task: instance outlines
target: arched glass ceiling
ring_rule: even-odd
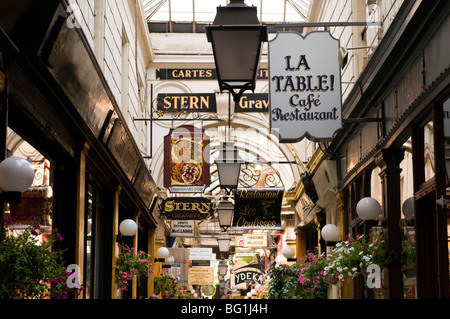
[[[187,22],[210,23],[213,21],[216,14],[216,7],[221,5],[223,6],[227,4],[229,0],[141,0],[145,11],[146,18],[148,22]],[[245,0],[245,4],[249,5],[253,5],[257,7],[259,20],[263,23],[304,22],[306,18],[311,0]]]

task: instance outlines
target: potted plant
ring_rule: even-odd
[[[368,242],[363,235],[358,235],[355,240],[350,236],[346,238],[346,240],[336,244],[335,248],[329,253],[327,255],[327,264],[324,268],[324,276],[334,277],[340,284],[346,278],[353,278],[359,275],[366,275],[367,266],[374,264],[379,266],[381,268],[392,262],[395,256],[391,253],[388,253],[387,241],[382,233],[376,233],[372,232]]]
[[[133,278],[134,276],[138,279],[145,277],[149,277],[153,274],[153,269],[150,269],[151,264],[147,259],[151,256],[143,251],[138,251],[131,247],[125,246],[121,248],[119,256],[117,258],[115,268],[115,277],[118,288],[124,291],[128,290],[129,283]]]
[[[0,233],[0,299],[40,299],[45,298],[66,299],[72,294],[75,298],[81,293],[83,288],[79,285],[68,285],[77,274],[73,273],[68,273],[64,264],[63,255],[63,251],[54,249],[56,242],[64,240],[56,230],[50,240],[41,242],[39,239],[43,232],[36,216],[31,216],[31,225],[22,231],[15,231],[8,233],[6,228],[2,229]],[[14,225],[15,219],[9,218],[4,221],[8,225]]]
[[[178,283],[177,279],[171,276],[165,275],[164,274],[160,277],[155,277],[154,282],[155,294],[158,295],[160,294],[162,299],[193,299],[194,297],[192,293],[188,292],[186,288],[185,288]]]

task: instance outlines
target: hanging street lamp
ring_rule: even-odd
[[[260,25],[257,15],[257,7],[245,5],[244,0],[230,0],[229,4],[225,6],[218,6],[216,15],[212,24],[205,27],[207,39],[212,45],[220,91],[228,90],[233,96],[234,102],[238,103],[244,91],[250,90],[254,93],[256,80],[262,48],[262,42],[268,42],[268,37],[267,26]]]

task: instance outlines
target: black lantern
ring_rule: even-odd
[[[220,150],[219,157],[214,161],[217,167],[219,178],[220,188],[231,189],[237,188],[241,165],[244,161],[239,157],[238,150],[234,148],[234,143],[229,141],[228,142],[224,142],[223,149]]]
[[[234,213],[234,204],[226,197],[225,197],[221,200],[220,200],[216,206],[218,217],[219,224],[222,231],[225,231],[232,226],[232,222]]]
[[[267,27],[260,24],[257,15],[257,8],[253,6],[247,6],[243,0],[230,0],[229,5],[217,7],[217,13],[212,25],[205,27],[208,42],[211,42],[214,56],[220,91],[226,90],[232,93],[235,102],[238,103],[244,91],[249,90],[254,92],[256,80],[262,48],[262,41],[267,42],[268,38]],[[235,88],[238,92],[234,92]]]

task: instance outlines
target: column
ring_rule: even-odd
[[[294,229],[296,236],[296,258],[302,258],[306,256],[306,234],[304,230],[302,228],[298,227]]]
[[[112,236],[112,266],[111,299],[118,299],[118,292],[117,285],[115,279],[115,270],[116,260],[119,254],[119,246],[117,240],[119,228],[119,198],[122,187],[119,185],[116,189],[113,200],[113,221],[112,225],[113,229]]]
[[[84,251],[85,229],[85,206],[86,200],[85,196],[86,192],[86,159],[90,146],[86,142],[79,154],[79,159],[77,175],[77,203],[76,232],[77,236],[76,243],[76,253],[75,260],[76,264],[80,267],[80,273],[79,275],[80,279],[80,283],[84,283],[83,273],[84,275]],[[78,298],[82,298],[81,294]]]
[[[139,223],[139,219],[141,212],[142,211],[138,211],[135,215],[135,222],[138,228],[138,229],[134,237],[133,238],[133,248],[134,246],[135,251],[138,251],[138,241]],[[133,276],[132,285],[132,299],[137,299],[138,280],[136,277],[136,275]]]
[[[383,215],[386,219],[388,250],[390,252],[400,253],[402,248],[400,228],[399,224],[401,215],[401,206],[400,175],[401,171],[400,164],[404,157],[404,149],[382,149],[376,156],[376,163],[381,169],[380,175],[382,182],[382,195],[383,201],[382,205]],[[403,280],[401,270],[401,260],[394,262],[388,266],[387,281],[388,279],[388,299],[403,299]]]
[[[155,272],[155,264],[154,260],[156,252],[155,247],[156,226],[148,229],[148,252],[146,252],[150,255],[151,265],[151,269]],[[154,294],[154,280],[155,274],[154,272],[153,275],[148,278],[148,284],[147,291],[148,297]]]

